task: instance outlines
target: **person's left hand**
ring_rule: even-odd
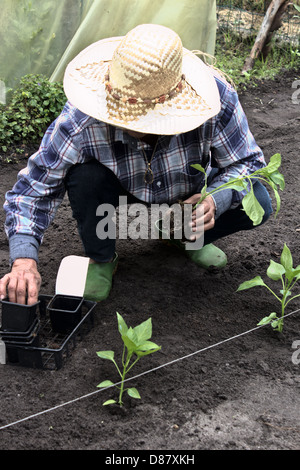
[[[196,207],[192,214],[192,220],[190,224],[191,228],[195,235],[194,240],[199,239],[204,232],[213,228],[215,224],[215,215],[216,209],[214,201],[212,196],[207,196],[203,202]],[[193,206],[197,204],[201,197],[201,194],[195,194],[183,202],[188,203],[193,205]]]

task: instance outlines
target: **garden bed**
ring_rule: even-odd
[[[220,272],[200,270],[179,252],[155,240],[122,240],[118,242],[119,264],[110,298],[95,307],[94,328],[79,343],[61,369],[51,371],[8,365],[0,365],[0,427],[98,390],[96,386],[105,379],[118,380],[112,362],[97,358],[96,351],[121,347],[116,318],[117,310],[129,325],[135,326],[151,316],[153,328],[152,340],[163,348],[140,361],[132,372],[136,375],[173,361],[173,363],[141,376],[129,383],[131,387],[138,387],[142,400],[126,399],[123,413],[115,412],[114,408],[102,406],[102,402],[112,396],[113,390],[103,391],[0,430],[0,449],[67,450],[138,450],[277,449],[294,450],[300,448],[300,365],[292,361],[293,343],[300,340],[300,313],[287,317],[282,334],[275,333],[269,325],[226,342],[222,341],[253,329],[261,318],[277,308],[271,296],[259,287],[245,292],[235,292],[240,283],[257,275],[264,277],[271,258],[277,261],[285,242],[289,246],[296,264],[300,264],[299,179],[300,170],[299,147],[300,105],[292,85],[300,73],[287,72],[273,82],[262,82],[244,92],[241,97],[251,128],[268,159],[277,152],[282,154],[282,171],[286,180],[286,188],[282,195],[282,207],[278,218],[251,232],[236,234],[216,243],[228,254],[228,265]],[[53,295],[56,275],[61,259],[68,254],[83,254],[67,198],[65,199],[54,222],[47,232],[40,255],[40,269],[43,280],[41,293]],[[24,160],[17,163],[0,163],[1,181],[1,200],[15,181],[17,173],[25,164]],[[0,277],[7,272],[7,244],[3,230],[4,212],[0,216]],[[219,344],[180,361],[175,360],[214,344]],[[300,302],[290,302],[289,313],[300,308]]]

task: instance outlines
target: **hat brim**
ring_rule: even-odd
[[[212,69],[193,53],[183,47],[182,73],[185,77],[186,88],[184,92],[175,105],[171,102],[160,103],[146,110],[142,116],[138,116],[131,119],[122,118],[122,114],[117,118],[109,111],[107,91],[105,87],[105,75],[116,48],[124,37],[113,37],[95,42],[86,48],[73,59],[67,66],[64,77],[64,90],[69,101],[82,112],[98,120],[133,131],[149,134],[172,135],[187,132],[198,127],[206,121],[220,112],[220,97]]]

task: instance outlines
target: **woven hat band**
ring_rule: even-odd
[[[109,69],[109,86],[117,96],[135,98],[142,100],[152,100],[167,94],[176,89],[182,78],[182,62],[183,50],[181,41],[178,35],[168,28],[158,25],[154,28],[153,25],[145,25],[135,28],[126,35],[114,52]]]

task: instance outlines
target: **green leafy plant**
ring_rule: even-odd
[[[295,4],[293,4],[294,8],[300,13],[300,6]],[[296,17],[298,17],[297,15]]]
[[[281,313],[278,317],[277,313],[273,312],[269,315],[263,318],[257,325],[265,325],[270,323],[274,330],[282,332],[283,328],[285,309],[289,302],[300,296],[300,293],[291,297],[292,293],[292,290],[297,282],[300,278],[300,265],[294,268],[293,265],[293,259],[289,248],[284,244],[279,263],[270,260],[270,264],[266,273],[269,278],[274,281],[281,281],[282,287],[279,294],[276,294],[263,280],[260,275],[250,280],[243,282],[236,291],[240,291],[257,286],[262,286],[268,289],[271,293],[281,305]]]
[[[0,105],[0,148],[4,153],[10,147],[28,143],[33,144],[39,141],[50,124],[60,113],[66,101],[66,97],[64,93],[62,84],[55,82],[50,82],[48,78],[42,75],[27,75],[22,77],[17,87],[12,91],[7,105]]]
[[[250,71],[241,73],[243,69],[245,61],[249,57],[256,38],[256,34],[252,34],[255,30],[249,30],[250,35],[240,34],[240,29],[246,26],[240,22],[241,18],[234,24],[229,15],[228,18],[219,19],[220,26],[217,31],[215,54],[216,63],[214,65],[220,70],[228,75],[234,84],[235,88],[239,91],[256,88],[259,86],[259,80],[272,79],[281,74],[282,69],[299,70],[300,58],[297,54],[292,57],[292,52],[291,41],[279,40],[274,36],[272,40],[272,46],[268,53],[267,62],[259,57]],[[242,1],[239,3],[246,3]]]
[[[196,208],[207,197],[225,189],[233,189],[239,192],[243,191],[246,193],[242,200],[242,206],[246,213],[252,221],[254,225],[259,225],[261,222],[264,214],[264,210],[255,196],[253,188],[253,184],[256,180],[260,180],[270,186],[274,193],[277,206],[275,216],[277,215],[280,209],[280,202],[279,189],[283,190],[285,186],[284,176],[278,170],[281,164],[281,154],[275,154],[270,158],[270,162],[263,168],[256,171],[249,175],[241,176],[236,178],[232,178],[227,182],[212,190],[207,193],[207,176],[204,168],[198,164],[190,165],[205,174],[205,183],[201,193],[201,197],[197,204],[193,207]]]
[[[133,367],[142,357],[153,353],[161,349],[161,347],[150,341],[149,341],[152,335],[152,322],[150,318],[134,328],[127,326],[121,315],[117,312],[118,329],[123,342],[122,368],[119,367],[114,357],[114,351],[100,351],[96,353],[100,358],[109,360],[113,362],[121,379],[120,386],[116,385],[111,380],[105,380],[96,387],[103,388],[115,386],[119,391],[118,405],[123,406],[123,394],[126,390],[129,396],[136,399],[141,399],[140,394],[136,388],[124,388],[125,379],[128,373]],[[116,399],[109,399],[102,404],[107,405],[117,403]]]

